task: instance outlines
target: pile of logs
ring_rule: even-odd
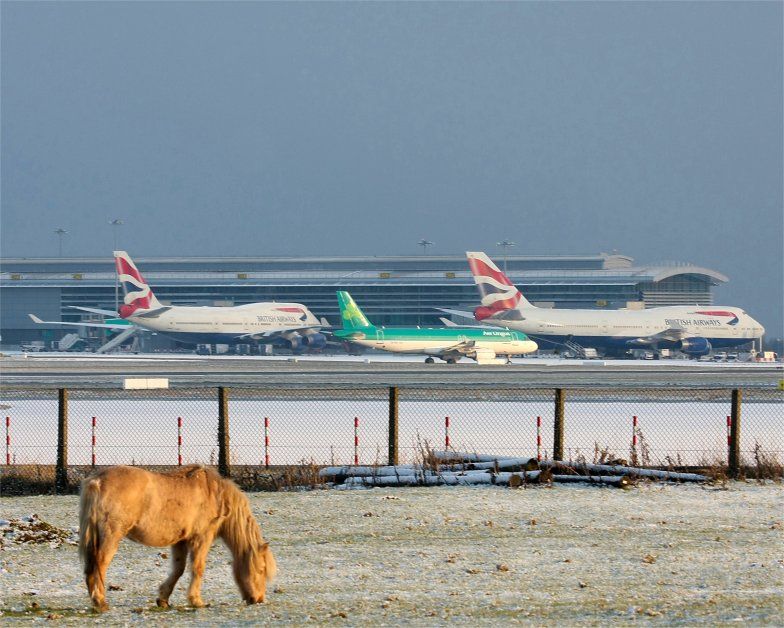
[[[503,457],[450,451],[432,451],[424,464],[385,466],[334,466],[322,468],[319,475],[327,481],[350,488],[359,487],[452,485],[501,485],[517,487],[529,484],[578,482],[613,486],[621,488],[631,485],[639,478],[648,478],[667,481],[686,482],[703,482],[708,480],[707,476],[691,473],[680,473],[661,470],[636,468],[623,465],[573,464],[550,460],[540,461],[534,458]]]

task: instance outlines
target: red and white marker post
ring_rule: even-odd
[[[355,416],[354,421],[354,464],[359,466],[359,439],[358,432],[359,422],[359,418]]]
[[[731,443],[732,445],[731,438],[732,422],[732,418],[729,414],[726,418],[727,432],[727,440],[728,448],[731,448]]]
[[[5,416],[6,440],[6,465],[10,466],[11,462],[10,447],[11,443],[10,430],[10,416]]]
[[[537,460],[541,462],[541,416],[537,416],[536,423],[537,445]]]
[[[93,469],[96,465],[96,418],[94,415],[92,418],[92,424],[91,447],[91,462]]]
[[[450,446],[450,438],[449,434],[450,422],[450,417],[446,415],[445,420],[445,450],[449,450]]]
[[[265,464],[265,468],[269,468],[270,463],[269,450],[269,446],[270,442],[269,437],[269,418],[265,416],[264,421],[264,444],[265,458],[264,456]]]
[[[182,417],[178,417],[177,421],[178,431],[177,446],[178,444],[178,466],[182,466]]]

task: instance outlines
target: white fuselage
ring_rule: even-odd
[[[353,340],[357,344],[371,348],[396,353],[405,353],[429,355],[440,355],[455,344],[436,340],[364,340]],[[503,342],[476,342],[473,347],[477,350],[491,352],[497,355],[524,355],[536,351],[538,347],[535,342],[529,340],[519,341]]]
[[[744,344],[762,336],[765,328],[741,309],[727,306],[672,306],[638,310],[597,310],[522,308],[513,312],[514,316],[494,317],[483,320],[485,324],[500,326],[521,331],[535,338],[573,338],[592,346],[600,346],[607,343],[616,344],[654,336],[672,330],[680,330],[688,337],[700,337],[708,339],[715,346]],[[519,313],[520,320],[513,319]]]
[[[335,332],[338,337],[344,337],[355,343],[366,347],[396,353],[420,354],[438,356],[455,356],[462,355],[474,358],[478,356],[493,357],[497,355],[523,355],[537,350],[537,344],[518,332],[507,330],[494,330],[476,327],[456,328],[398,328],[369,327],[350,331]]]
[[[232,307],[212,307],[173,306],[161,309],[157,314],[155,309],[147,313],[140,311],[126,318],[131,322],[150,330],[175,337],[180,340],[196,342],[235,342],[239,339],[246,338],[248,342],[271,333],[285,333],[286,330],[319,329],[320,324],[317,318],[303,305],[294,303],[273,303],[256,303]]]

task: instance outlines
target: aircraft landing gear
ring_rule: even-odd
[[[455,358],[449,358],[444,361],[449,364],[456,364],[458,360]]]
[[[424,362],[427,364],[432,364],[435,362],[434,358],[431,357],[427,357]]]

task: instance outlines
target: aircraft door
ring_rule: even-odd
[[[379,346],[383,348],[385,346],[384,331],[381,329],[377,329],[376,332],[376,340],[379,345]]]

